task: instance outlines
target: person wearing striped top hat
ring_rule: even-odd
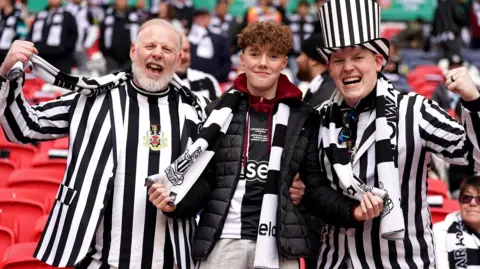
[[[427,169],[433,153],[450,163],[467,165],[478,170],[480,105],[480,94],[465,68],[452,69],[446,75],[446,85],[449,90],[461,95],[463,108],[461,124],[452,118],[434,102],[414,93],[399,93],[381,72],[387,63],[389,56],[389,42],[379,36],[381,8],[375,0],[330,0],[320,7],[319,16],[325,45],[317,50],[325,60],[336,87],[332,97],[320,107],[319,154],[321,169],[331,182],[332,187],[345,195],[358,200],[368,191],[382,197],[384,208],[379,217],[360,223],[354,228],[342,228],[327,224],[324,228],[322,244],[317,265],[318,268],[436,268],[431,218],[427,202]]]

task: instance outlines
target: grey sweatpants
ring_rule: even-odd
[[[197,261],[196,269],[253,269],[254,258],[255,254],[256,242],[252,240],[240,239],[219,239],[217,242],[213,250],[205,261]],[[299,269],[299,260],[287,260],[280,258],[280,269]]]

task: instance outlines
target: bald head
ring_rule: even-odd
[[[177,44],[178,44],[177,49],[179,52],[182,45],[182,33],[177,30],[174,26],[167,21],[163,19],[156,18],[147,21],[141,25],[137,34],[137,37],[135,42],[136,44],[141,43],[141,42],[143,38],[142,32],[143,34],[147,28],[148,29],[152,27],[157,27],[170,31],[174,32],[178,37]]]

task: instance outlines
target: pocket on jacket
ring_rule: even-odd
[[[58,191],[56,196],[56,200],[57,200],[61,203],[68,206],[69,205],[73,202],[77,194],[77,191],[71,188],[70,188],[63,184],[60,184],[60,187]]]

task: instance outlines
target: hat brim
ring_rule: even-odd
[[[328,63],[331,55],[334,51],[345,48],[350,47],[359,47],[371,50],[375,53],[379,54],[383,57],[382,70],[384,69],[388,62],[389,57],[390,45],[389,41],[384,38],[379,38],[371,40],[366,42],[349,46],[330,48],[323,48],[317,47],[317,50],[323,59]]]

